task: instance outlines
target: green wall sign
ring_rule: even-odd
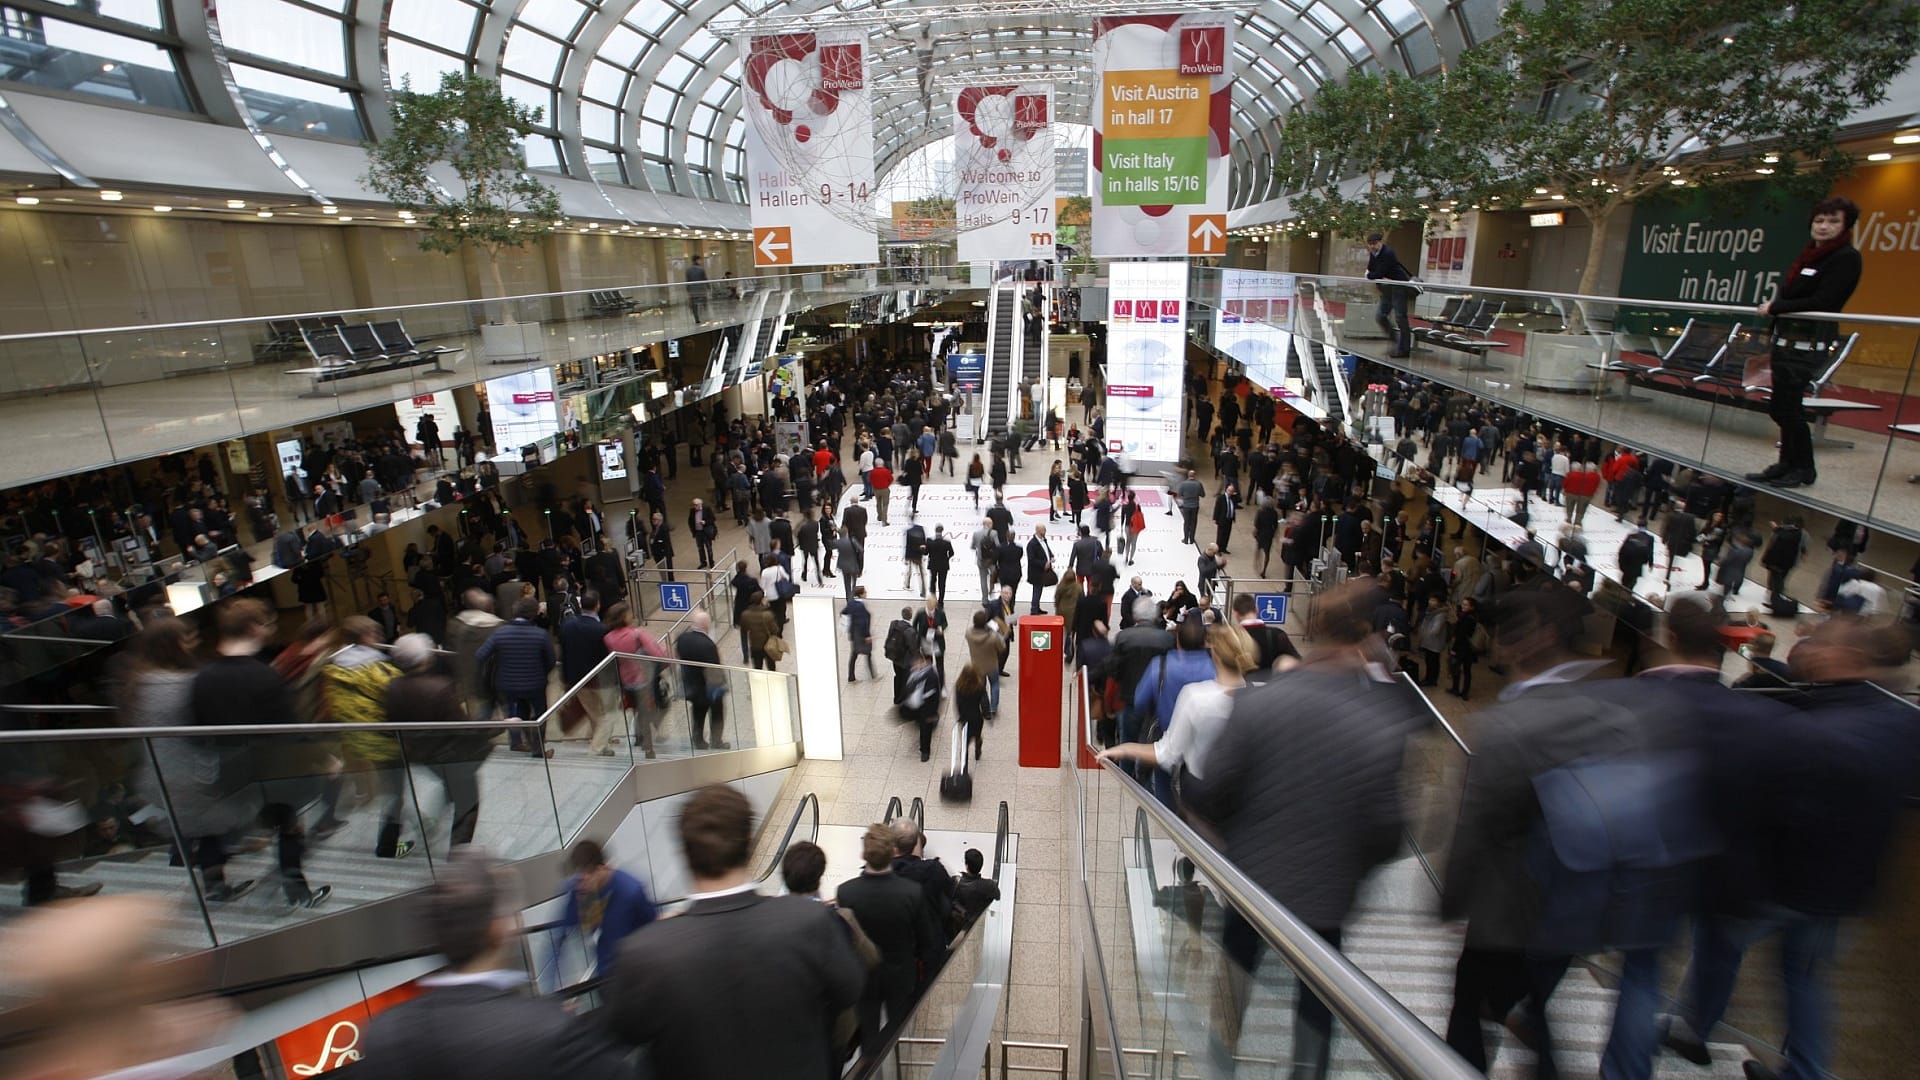
[[[1806,240],[1805,208],[1765,191],[1756,191],[1743,208],[1729,211],[1700,196],[1680,203],[1639,204],[1634,209],[1619,293],[1623,296],[1752,307],[1773,297],[1781,276]]]

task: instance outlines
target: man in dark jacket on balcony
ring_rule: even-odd
[[[539,719],[547,712],[547,678],[557,663],[555,647],[549,633],[532,623],[539,613],[538,602],[528,597],[516,602],[511,620],[494,631],[475,655],[482,671],[493,668],[492,682],[501,715],[521,719]],[[515,747],[537,757],[552,757],[552,751],[544,746],[544,732],[536,729],[515,733]],[[524,744],[518,740],[524,733]]]

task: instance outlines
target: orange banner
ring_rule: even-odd
[[[1863,277],[1847,306],[1849,311],[1889,315],[1920,315],[1920,293],[1914,292],[1913,283],[1920,280],[1920,161],[1866,166],[1835,184],[1832,193],[1852,199],[1862,208],[1854,239],[1862,254]],[[1861,340],[1848,362],[1906,369],[1913,361],[1920,333],[1910,329],[1854,324],[1849,328],[1861,332]]]

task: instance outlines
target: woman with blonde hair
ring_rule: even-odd
[[[1190,684],[1181,690],[1162,739],[1153,743],[1124,743],[1100,752],[1101,759],[1138,762],[1173,774],[1177,801],[1184,811],[1193,800],[1194,791],[1204,783],[1208,752],[1225,727],[1236,693],[1246,685],[1245,673],[1256,665],[1258,653],[1252,639],[1243,628],[1233,622],[1217,622],[1207,630],[1207,644],[1216,672],[1214,679]]]

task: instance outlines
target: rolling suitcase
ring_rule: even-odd
[[[969,767],[965,751],[965,727],[956,721],[954,725],[953,748],[950,771],[941,777],[939,788],[941,798],[947,801],[970,802],[973,790]]]

